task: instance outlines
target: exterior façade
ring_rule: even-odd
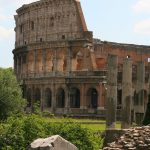
[[[118,106],[118,110],[121,106],[122,88],[122,65],[124,58],[131,57],[133,61],[132,70],[133,68],[133,101],[136,90],[136,78],[138,63],[140,61],[144,61],[145,65],[145,75],[144,96],[147,100],[148,86],[148,73],[147,60],[150,56],[150,47],[146,46],[116,43],[101,41],[93,38],[92,32],[88,31],[82,10],[79,0],[42,0],[26,5],[24,5],[17,10],[17,15],[15,15],[16,27],[15,26],[16,38],[15,49],[13,50],[14,58],[14,67],[17,78],[21,83],[23,88],[23,95],[28,101],[27,107],[28,111],[32,109],[34,103],[39,101],[41,106],[42,111],[47,110],[56,114],[61,114],[65,113],[72,114],[76,116],[89,116],[91,115],[103,117],[105,109],[106,90],[107,56],[110,54],[118,55]],[[138,105],[138,101],[134,103]]]

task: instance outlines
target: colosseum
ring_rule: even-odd
[[[117,110],[120,110],[122,102],[122,66],[124,58],[129,57],[132,59],[132,75],[133,73],[132,81],[133,97],[134,105],[138,105],[138,101],[135,100],[137,88],[137,72],[139,65],[137,64],[141,62],[144,66],[145,77],[145,82],[143,88],[144,94],[144,98],[146,101],[148,94],[148,58],[150,58],[150,46],[116,43],[101,40],[93,38],[93,33],[87,29],[86,21],[85,21],[80,2],[79,0],[41,0],[30,4],[24,5],[16,11],[15,19],[16,25],[15,29],[16,35],[15,49],[13,50],[14,58],[14,68],[18,81],[21,83],[23,91],[23,96],[28,100],[27,109],[32,110],[34,103],[39,101],[42,111],[49,111],[56,114],[69,114],[75,116],[86,116],[105,117],[105,105],[107,86],[106,88],[107,79],[106,81],[107,73],[107,58],[109,54],[118,55],[118,75]]]

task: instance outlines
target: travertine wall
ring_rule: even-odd
[[[41,108],[42,110],[48,105],[47,109],[61,114],[65,112],[81,114],[96,114],[104,116],[106,93],[107,89],[106,85],[107,65],[107,58],[109,54],[116,55],[118,56],[118,80],[117,84],[118,98],[118,104],[121,105],[122,75],[122,65],[124,58],[129,57],[132,59],[133,63],[132,67],[134,75],[136,75],[137,67],[137,61],[145,61],[145,72],[146,70],[145,79],[145,100],[147,99],[147,95],[146,95],[148,87],[147,78],[147,59],[150,58],[150,47],[148,46],[115,43],[97,40],[93,38],[92,32],[88,31],[79,0],[42,0],[23,6],[17,10],[17,15],[15,15],[16,27],[15,26],[16,36],[16,40],[15,49],[13,50],[14,56],[14,69],[18,80],[20,80],[23,85],[24,97],[26,97],[31,107],[33,106],[36,95],[38,95],[41,99]],[[133,76],[132,80],[133,98],[136,91],[136,76]],[[58,100],[60,96],[61,103],[63,108],[57,108]],[[61,96],[57,93],[59,88],[64,90],[64,92]],[[71,99],[75,100],[73,108],[71,108]],[[48,99],[51,104],[44,104]],[[36,91],[36,90],[40,91],[40,97]],[[65,103],[63,98],[65,94]]]
[[[22,7],[17,10],[17,15],[15,16],[16,26],[15,30],[16,32],[16,47],[24,45],[31,43],[46,41],[65,40],[69,40],[83,38],[83,32],[87,32],[87,29],[82,11],[81,7],[79,2],[75,0],[46,0],[42,0],[31,4],[25,5],[22,6]]]

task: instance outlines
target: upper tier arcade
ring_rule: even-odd
[[[88,34],[92,35],[90,34],[92,33],[88,32],[87,28],[83,14],[80,3],[78,0],[41,0],[30,4],[24,5],[16,11],[18,15],[15,15],[16,27],[15,26],[16,37],[16,41],[15,46],[16,48],[24,46],[33,43],[45,42],[54,41],[67,40],[84,39]]]

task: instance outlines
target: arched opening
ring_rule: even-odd
[[[41,92],[39,88],[36,88],[35,90],[35,94],[34,101],[35,103],[39,103],[40,105],[41,96]]]
[[[122,103],[122,90],[120,89],[118,89],[117,94],[117,109],[121,109]]]
[[[80,90],[76,88],[72,88],[70,91],[70,104],[71,108],[80,108]]]
[[[94,88],[90,88],[87,93],[88,101],[88,107],[91,108],[97,108],[98,104],[98,93],[96,89]]]
[[[27,92],[26,96],[27,100],[27,107],[31,107],[31,100],[32,102],[31,93],[31,89],[28,89]]]
[[[44,106],[48,108],[49,107],[51,107],[52,95],[52,93],[50,89],[48,87],[45,91],[45,101]]]
[[[57,92],[57,97],[56,98],[57,104],[57,108],[64,108],[65,104],[65,91],[61,88],[59,88]]]

